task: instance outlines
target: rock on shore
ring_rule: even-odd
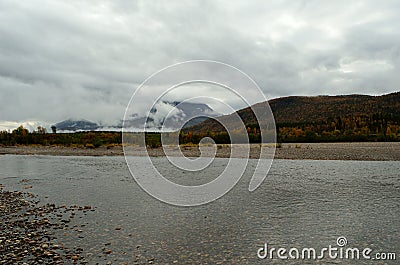
[[[83,249],[77,246],[72,249],[68,249],[55,235],[55,230],[60,229],[69,229],[68,224],[75,214],[68,214],[66,219],[66,213],[74,213],[78,211],[87,211],[92,210],[92,206],[87,206],[83,207],[75,206],[68,207],[64,206],[59,207],[53,204],[47,204],[41,205],[34,194],[26,192],[4,190],[4,186],[0,184],[0,217],[2,225],[0,232],[0,264],[63,264],[67,261],[79,264],[86,264],[85,257],[82,255]]]

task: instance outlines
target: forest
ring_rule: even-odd
[[[121,132],[98,132],[94,131],[69,133],[48,133],[45,128],[39,126],[37,129],[31,132],[22,126],[20,126],[11,132],[5,131],[0,131],[0,145],[6,146],[21,145],[45,145],[43,146],[51,145],[72,146],[94,148],[109,145],[118,145],[122,143]]]
[[[313,122],[281,123],[276,123],[277,135],[277,142],[282,143],[319,142],[352,142],[375,141],[400,141],[400,117],[392,114],[381,114],[374,115],[346,116],[333,118],[329,118],[324,121]],[[11,132],[7,131],[0,131],[0,145],[6,146],[21,145],[50,145],[73,146],[91,148],[96,148],[102,146],[122,145],[122,132],[107,132],[95,131],[68,133],[48,133],[44,128],[40,127],[36,130],[30,132],[22,125]],[[213,131],[199,132],[187,130],[179,132],[179,144],[197,144],[205,137],[210,137],[218,144],[241,143],[245,143],[247,136],[250,143],[261,143],[261,139],[260,130],[257,124],[247,124],[246,130],[235,130],[229,135],[225,130],[217,131]],[[153,148],[161,146],[161,134],[148,132],[146,135],[146,145]],[[131,137],[130,143],[135,143],[135,138],[140,139],[137,133],[130,133],[125,137]]]

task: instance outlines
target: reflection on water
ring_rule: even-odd
[[[282,261],[261,260],[257,259],[257,251],[265,242],[278,247],[309,247],[320,248],[335,244],[337,236],[346,236],[349,246],[369,247],[376,251],[398,252],[400,244],[400,162],[325,161],[275,160],[269,175],[257,191],[248,193],[249,171],[230,192],[220,199],[207,205],[190,208],[175,207],[159,202],[141,190],[130,175],[123,157],[62,157],[40,156],[0,156],[0,183],[11,189],[21,189],[21,179],[28,179],[33,187],[30,191],[39,195],[43,202],[53,202],[70,205],[74,204],[95,206],[96,210],[90,219],[84,220],[85,226],[79,237],[71,232],[63,241],[72,244],[77,241],[86,247],[89,263],[110,261],[118,263],[148,260],[154,258],[154,263],[163,264],[175,262],[179,264],[253,264],[282,263]],[[188,173],[175,171],[167,177],[177,182],[190,184],[191,178]],[[200,174],[194,175],[192,185],[216,177],[209,168],[206,176]],[[167,162],[160,158],[155,158],[159,170],[170,170]],[[216,173],[227,164],[227,159],[217,159],[214,165]],[[137,157],[137,172],[147,170],[139,167],[141,158]],[[102,254],[105,247],[114,251],[108,255]],[[351,259],[348,264],[362,264]],[[250,161],[250,168],[255,166],[255,161]],[[323,264],[331,261],[319,261]]]

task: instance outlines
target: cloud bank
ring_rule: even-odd
[[[0,125],[7,122],[38,121],[53,123],[69,118],[83,118],[104,124],[115,124],[122,119],[125,108],[134,90],[151,74],[171,64],[194,59],[216,60],[235,66],[251,76],[269,98],[289,95],[348,94],[354,93],[373,94],[388,93],[399,90],[400,72],[400,1],[219,1],[81,1],[41,0],[20,1],[3,0],[0,4]]]

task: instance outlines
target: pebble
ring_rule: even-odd
[[[81,255],[83,248],[76,248],[74,252],[67,248],[55,237],[55,230],[62,229],[66,229],[64,222],[71,222],[62,220],[62,212],[73,210],[83,211],[85,209],[92,209],[92,207],[87,206],[76,209],[77,206],[70,207],[64,206],[59,207],[54,204],[49,203],[41,205],[34,194],[26,192],[14,191],[7,191],[3,190],[4,186],[0,184],[0,202],[1,220],[2,226],[0,230],[0,264],[61,264],[68,263],[67,260],[71,258],[74,262],[79,261],[80,265],[87,263]]]

